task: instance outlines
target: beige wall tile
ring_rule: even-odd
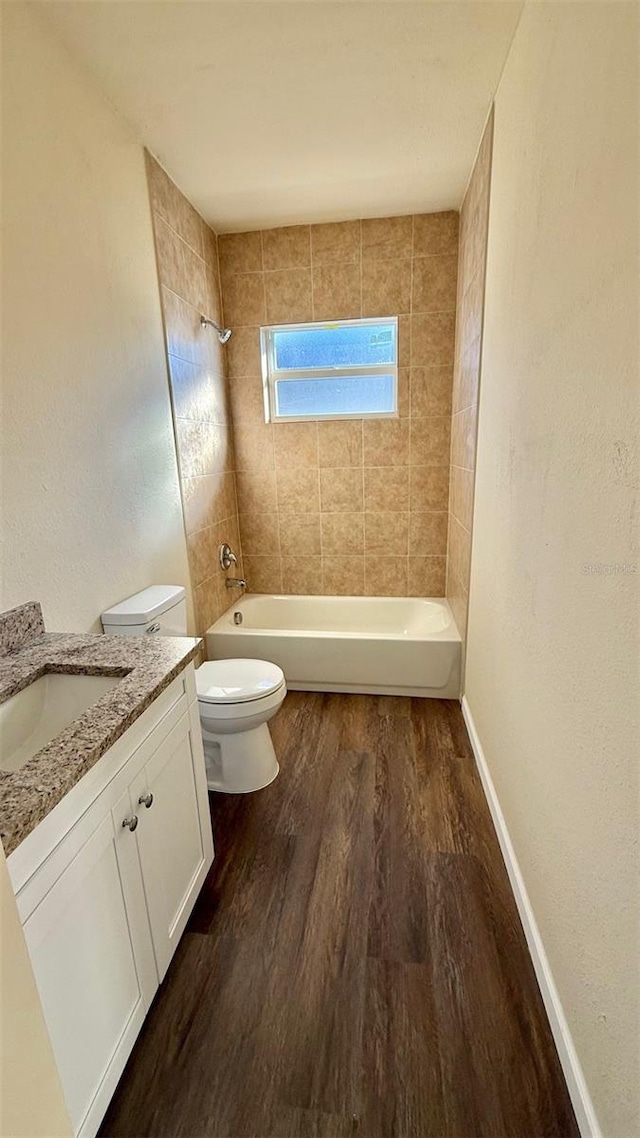
[[[398,414],[402,419],[410,415],[410,367],[398,368],[397,392],[398,406]]]
[[[208,286],[205,262],[192,249],[185,245],[184,250],[184,257],[185,275],[183,285],[180,292],[188,302],[198,309],[198,313],[204,313],[208,307]]]
[[[268,323],[290,323],[310,321],[312,317],[311,269],[288,269],[265,273],[265,280],[267,319]]]
[[[282,556],[282,586],[285,593],[304,595],[320,594],[322,590],[322,562],[320,556]]]
[[[179,235],[157,214],[154,218],[154,228],[158,275],[160,282],[178,295],[185,296],[185,260],[184,255],[185,245]]]
[[[282,573],[281,560],[279,556],[260,556],[248,555],[243,558],[245,577],[247,581],[249,591],[253,593],[282,593]]]
[[[278,507],[279,513],[317,513],[320,509],[318,474],[317,468],[299,469],[279,468],[276,472],[276,478]]]
[[[199,365],[168,355],[171,387],[176,417],[189,418],[224,424],[228,422],[229,416],[228,394],[226,381],[223,376],[215,374]]]
[[[278,518],[278,513],[259,513],[239,514],[239,523],[241,546],[244,554],[276,554],[280,553]]]
[[[360,512],[346,512],[342,513],[325,513],[321,514],[322,538],[322,550],[323,556],[343,555],[348,556],[359,555],[364,552],[364,515]]]
[[[238,471],[271,469],[275,466],[271,424],[254,425],[244,424],[236,433],[236,455]]]
[[[217,612],[217,597],[214,585],[215,579],[211,578],[194,588],[193,592],[194,600],[196,628],[195,629],[196,635],[203,636],[205,632],[215,621],[221,613]]]
[[[181,476],[185,478],[234,470],[234,458],[233,447],[227,430],[223,425],[184,419],[176,419],[176,436]]]
[[[454,357],[455,313],[429,313],[413,315],[411,319],[411,366],[453,367]]]
[[[249,272],[260,272],[263,268],[261,233],[257,232],[251,232],[219,235],[218,242],[221,275],[226,279],[230,275]]]
[[[456,625],[463,641],[463,646],[466,636],[466,632],[468,608],[468,594],[451,571],[449,562],[447,566],[446,595],[451,607]]]
[[[472,528],[475,471],[452,466],[451,471],[450,504],[450,512],[459,522],[465,528],[470,532]]]
[[[172,354],[189,361],[196,362],[198,357],[197,345],[200,337],[200,317],[196,310],[163,285],[161,293],[167,349]]]
[[[433,467],[426,467],[414,465],[410,470],[410,511],[439,510],[446,510],[448,505],[449,489],[449,466]]]
[[[378,554],[397,557],[406,556],[408,549],[409,515],[407,512],[394,512],[365,512],[365,555]]]
[[[206,291],[206,304],[203,310],[203,314],[220,325],[223,323],[222,302],[219,279],[217,269],[205,263]]]
[[[411,419],[411,449],[412,461],[415,465],[424,466],[444,466],[449,462],[450,454],[450,444],[451,422],[449,417],[442,416],[425,419]]]
[[[409,467],[364,467],[364,505],[366,511],[404,511],[409,509]]]
[[[201,219],[202,239],[202,255],[206,264],[214,268],[216,273],[218,272],[218,241],[216,233]]]
[[[441,598],[445,596],[446,557],[442,556],[408,556],[408,582],[407,595],[414,597],[434,597]]]
[[[239,513],[248,513],[256,511],[277,512],[276,479],[275,470],[260,470],[240,471],[236,472],[236,486]]]
[[[302,514],[279,514],[279,523],[280,546],[282,555],[294,555],[299,556],[320,555],[321,549],[320,513],[304,513]]]
[[[333,468],[331,469],[320,469],[320,484],[321,508],[323,512],[360,512],[363,508],[363,481],[362,468]]]
[[[405,314],[398,317],[398,367],[404,368],[410,366],[411,362],[411,317]]]
[[[306,423],[276,423],[273,427],[275,462],[277,468],[294,468],[317,467],[318,459],[317,424],[313,422]]]
[[[387,260],[393,258],[410,258],[412,254],[412,237],[413,219],[409,215],[400,217],[365,219],[361,223],[362,253],[362,261],[377,260]]]
[[[271,270],[302,267],[308,267],[311,263],[310,229],[309,225],[299,225],[266,230],[262,231],[263,255],[263,270]]]
[[[415,215],[413,231],[413,256],[420,257],[441,254],[457,254],[458,246],[459,219],[457,211],[445,211],[445,212]]]
[[[233,329],[233,334],[226,346],[227,360],[230,377],[241,376],[261,376],[260,332],[259,327],[241,327]]]
[[[370,419],[363,422],[364,452],[364,466],[400,466],[409,464],[409,444],[410,440],[409,421],[405,419],[382,419],[378,420]]]
[[[481,340],[480,335],[467,349],[462,356],[456,359],[456,377],[457,381],[454,385],[453,400],[453,410],[458,411],[477,403],[479,394],[480,362]]]
[[[484,259],[482,266],[466,286],[462,294],[458,314],[458,328],[459,344],[461,353],[465,353],[472,343],[480,337],[482,326],[484,286]]]
[[[457,255],[435,255],[427,257],[415,259],[413,263],[413,274],[411,312],[455,312],[457,287]]]
[[[171,221],[175,213],[175,198],[178,193],[177,188],[163,169],[147,149],[145,152],[145,159],[149,189],[150,201],[153,210],[166,221]]]
[[[452,571],[467,591],[469,586],[471,546],[471,534],[462,527],[454,517],[450,514],[449,521],[448,556],[451,563]]]
[[[401,557],[370,555],[365,555],[365,594],[369,596],[407,596],[407,556]]]
[[[448,517],[447,511],[443,510],[438,512],[423,512],[413,511],[409,516],[409,555],[446,555],[447,545]]]
[[[234,329],[239,326],[258,325],[266,321],[266,313],[264,279],[262,274],[249,273],[231,276],[225,281],[224,300],[224,314],[226,324]]]
[[[465,468],[471,470],[475,468],[475,460],[477,425],[477,403],[452,416],[452,430],[451,461],[452,465]]]
[[[364,556],[348,556],[337,558],[322,556],[322,586],[324,595],[349,596],[359,596],[364,595]]]
[[[236,513],[235,476],[230,471],[216,474],[184,478],[182,482],[182,491],[186,532],[192,533],[211,525]]]
[[[197,212],[183,194],[179,191],[176,199],[177,211],[174,219],[176,228],[180,235],[193,251],[201,257],[203,253],[202,238],[202,220]]]
[[[362,465],[363,456],[362,429],[362,421],[358,420],[330,421],[318,423],[319,465],[323,467],[345,467]]]
[[[311,225],[311,238],[312,260],[314,265],[333,263],[360,262],[360,220],[331,223]]]
[[[359,262],[352,264],[321,264],[313,267],[313,316],[314,320],[337,319],[341,320],[361,317],[361,277]]]
[[[439,368],[427,368],[415,367],[410,369],[410,389],[411,393],[410,410],[411,416],[415,418],[427,418],[435,415],[446,416],[451,414],[453,376],[451,367]]]
[[[412,263],[410,259],[404,260],[374,261],[362,261],[362,317],[389,316],[409,313],[411,308],[411,287]]]
[[[216,542],[216,534],[213,526],[187,535],[187,539],[190,573],[194,587],[200,584],[212,575],[215,569],[217,549]]]
[[[230,403],[233,421],[237,431],[242,423],[257,425],[265,423],[265,412],[263,384],[261,378],[254,376],[233,377],[229,383]]]

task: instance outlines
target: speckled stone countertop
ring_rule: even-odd
[[[82,674],[124,677],[113,689],[106,693],[16,772],[0,771],[0,835],[7,857],[57,804],[198,653],[201,640],[183,637],[155,637],[149,640],[139,637],[43,633],[33,636],[39,630],[30,621],[27,643],[0,658],[0,704],[46,673]]]

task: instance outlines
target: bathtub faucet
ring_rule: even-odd
[[[243,590],[247,588],[247,583],[245,579],[241,578],[227,578],[225,582],[226,588],[239,588]]]

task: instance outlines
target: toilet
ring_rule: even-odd
[[[284,674],[278,666],[266,661],[250,659],[223,659],[204,663],[194,671],[209,790],[227,793],[246,793],[263,788],[276,778],[279,768],[267,724],[281,706],[287,692]],[[102,613],[102,625],[106,635],[187,635],[186,593],[183,586],[151,586]]]

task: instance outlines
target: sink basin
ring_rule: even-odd
[[[102,696],[121,682],[119,677],[50,673],[41,677],[0,705],[0,769],[6,772],[15,772],[22,768],[34,755]]]

